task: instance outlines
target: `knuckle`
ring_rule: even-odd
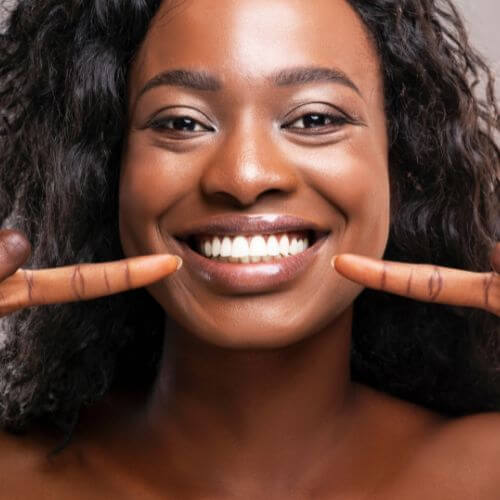
[[[7,230],[0,235],[0,245],[1,251],[5,256],[6,259],[13,262],[13,264],[25,260],[31,251],[31,246],[26,238],[21,233],[11,230]]]

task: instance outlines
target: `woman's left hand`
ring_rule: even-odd
[[[492,249],[491,259],[492,271],[480,273],[460,270],[424,264],[412,264],[380,260],[352,254],[341,254],[332,258],[332,266],[343,276],[366,287],[391,293],[422,301],[441,303],[456,306],[461,306],[481,308],[500,317],[500,242]]]

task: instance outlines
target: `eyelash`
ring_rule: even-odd
[[[304,132],[310,134],[321,133],[325,134],[324,128],[333,127],[337,128],[348,123],[353,123],[350,119],[345,116],[325,113],[307,113],[282,126],[281,128],[286,129],[309,131],[312,131],[322,129],[321,132]],[[168,131],[176,133],[194,133],[206,131],[214,132],[214,129],[201,124],[200,122],[187,116],[167,116],[167,117],[156,119],[147,125],[154,130],[161,131]],[[322,121],[328,121],[329,123],[317,126],[307,127],[308,126],[297,127],[291,127],[291,125],[297,122],[302,121],[308,117],[322,118]],[[201,126],[201,130],[192,130],[188,131],[175,129],[167,125],[173,125],[176,120],[184,120],[188,122],[196,128]]]
[[[323,129],[326,127],[334,127],[336,128],[351,122],[346,116],[329,114],[327,113],[307,113],[302,115],[296,119],[284,125],[282,128],[288,128],[294,130],[312,130]],[[307,126],[299,127],[291,127],[292,124],[303,120],[307,117],[319,117],[324,120],[328,120],[330,123],[318,126],[319,127],[305,127]],[[327,133],[325,132],[319,132],[322,133]]]

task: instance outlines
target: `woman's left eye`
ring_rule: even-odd
[[[310,113],[303,115],[298,119],[292,122],[287,123],[283,128],[294,129],[301,129],[308,130],[321,129],[327,127],[336,127],[348,123],[349,121],[345,116],[320,113]]]

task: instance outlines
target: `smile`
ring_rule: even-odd
[[[251,263],[268,262],[299,254],[306,250],[316,239],[315,235],[310,231],[301,232],[228,236],[220,235],[210,236],[210,235],[194,237],[191,241],[191,248],[206,257],[223,262],[240,263]]]
[[[186,269],[192,272],[211,287],[216,287],[221,291],[234,294],[243,293],[258,293],[272,290],[298,277],[312,264],[317,253],[326,240],[329,232],[305,220],[289,216],[260,216],[254,217],[229,216],[212,219],[193,228],[191,232],[178,233],[175,238],[182,250],[181,255],[184,261]]]

